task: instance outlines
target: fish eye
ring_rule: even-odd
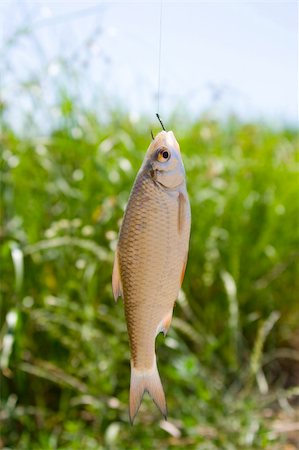
[[[170,156],[170,152],[168,150],[164,149],[160,149],[158,152],[157,159],[160,162],[165,162],[169,160]]]

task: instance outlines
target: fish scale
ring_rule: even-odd
[[[166,415],[166,404],[163,390],[156,365],[155,344],[156,335],[161,331],[166,332],[170,324],[173,309],[181,284],[187,257],[190,229],[190,209],[185,180],[185,174],[179,148],[172,132],[162,131],[154,140],[148,150],[131,192],[120,231],[113,273],[113,290],[116,299],[121,294],[123,298],[131,353],[130,416],[132,421],[136,415],[144,390],[149,392],[164,415]],[[168,165],[158,163],[162,149],[171,155]]]
[[[163,271],[166,270],[171,261],[168,257],[172,254],[167,247],[157,245],[160,239],[165,242],[169,239],[167,235],[171,228],[170,218],[164,197],[170,195],[161,191],[149,180],[142,180],[141,186],[137,183],[129,202],[128,207],[133,214],[126,215],[119,239],[119,258],[121,278],[123,282],[123,289],[126,315],[128,319],[128,329],[134,366],[144,370],[152,367],[154,354],[148,351],[148,335],[153,346],[157,327],[162,318],[173,306],[178,290],[178,280],[166,283],[163,290]],[[146,202],[138,214],[134,214],[135,209],[146,192],[154,194],[151,200]],[[144,231],[148,234],[146,242],[142,233],[138,233],[137,229],[140,222],[146,226]],[[161,301],[161,289],[163,294],[169,294],[166,302]],[[146,265],[148,271],[140,270],[140,264]],[[140,322],[140,317],[146,318],[146,323]],[[176,211],[172,211],[172,215],[178,214]],[[176,219],[173,225],[177,226]],[[127,278],[130,282],[126,282]]]

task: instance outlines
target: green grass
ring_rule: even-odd
[[[192,211],[192,228],[189,259],[183,289],[175,309],[173,325],[166,339],[159,335],[157,341],[158,363],[168,402],[170,426],[164,423],[152,402],[145,398],[133,428],[128,421],[129,351],[122,301],[115,304],[111,293],[111,269],[119,225],[134,178],[150,140],[148,125],[144,119],[136,128],[125,116],[114,114],[105,126],[89,113],[82,113],[78,124],[73,108],[65,112],[65,122],[48,136],[30,138],[14,133],[6,122],[2,132],[1,194],[1,305],[1,412],[2,426],[0,447],[23,450],[52,449],[162,449],[189,448],[201,450],[273,449],[279,439],[272,429],[269,411],[275,412],[278,398],[293,398],[298,391],[290,381],[293,364],[280,365],[279,352],[282,348],[295,353],[295,333],[299,323],[298,300],[298,171],[296,129],[274,130],[264,125],[239,123],[235,118],[222,123],[205,119],[179,127],[175,120],[172,126],[180,143],[186,168]]]

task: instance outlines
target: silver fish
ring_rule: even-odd
[[[186,186],[185,172],[178,143],[172,131],[161,131],[152,142],[149,147],[132,189],[120,231],[113,269],[112,284],[115,300],[120,296],[124,298],[124,303],[131,355],[130,407],[128,407],[132,424],[138,411],[144,392],[148,391],[163,415],[167,415],[166,401],[156,363],[155,346],[155,338],[161,331],[165,335],[171,323],[174,305],[183,280],[187,261],[189,242],[191,218],[190,206]]]

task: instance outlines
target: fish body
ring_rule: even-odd
[[[164,393],[157,368],[155,350],[155,338],[160,331],[166,334],[171,322],[173,309],[184,275],[187,260],[191,220],[190,207],[186,186],[184,166],[181,157],[179,146],[172,132],[161,131],[149,147],[131,192],[120,231],[114,264],[112,285],[115,299],[120,295],[123,297],[131,354],[130,417],[132,423],[138,411],[144,391],[148,391],[165,417],[167,413]]]

